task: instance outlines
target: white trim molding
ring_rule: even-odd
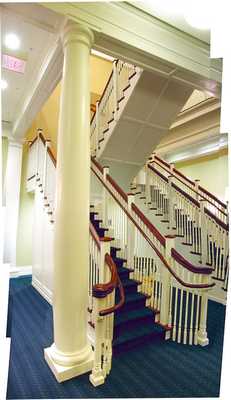
[[[190,84],[199,86],[214,93],[220,90],[221,76],[222,67],[221,60],[211,60],[209,45],[189,35],[150,15],[128,3],[122,2],[64,3],[41,3],[45,6],[81,24],[84,24],[94,31],[95,37],[94,49],[129,62],[142,68],[152,70],[158,68],[162,74],[177,67],[174,73],[174,79]],[[199,81],[198,76],[203,78]]]
[[[52,296],[52,292],[47,288],[37,279],[33,276],[32,277],[32,285],[49,304],[52,305],[53,298]]]
[[[18,277],[32,275],[32,266],[10,266],[10,278],[16,278]]]

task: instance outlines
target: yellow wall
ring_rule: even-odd
[[[32,236],[33,214],[33,195],[26,192],[26,175],[28,152],[28,147],[24,146],[23,152],[22,169],[20,200],[19,220],[17,238],[17,265],[20,266],[32,265]],[[51,146],[54,153],[56,156],[57,144],[57,137],[59,113],[59,104],[61,87],[61,83],[59,83],[54,91],[34,120],[30,128],[26,133],[26,137],[29,141],[35,137],[37,129],[39,128],[43,129],[44,135],[47,138],[51,139]],[[91,56],[90,61],[90,75],[91,103],[94,104],[101,96],[112,70],[112,63],[96,56]]]
[[[224,149],[211,155],[202,157],[187,161],[175,163],[176,168],[180,170],[184,174],[193,180],[200,179],[201,186],[205,187],[209,191],[217,196],[221,199],[226,200],[225,196],[228,185],[228,149]]]
[[[56,156],[57,146],[57,136],[58,126],[59,110],[59,106],[61,87],[61,82],[60,82],[50,97],[46,102],[39,113],[37,115],[32,124],[32,125],[26,134],[26,138],[29,140],[35,137],[37,128],[43,129],[45,137],[51,139],[51,146],[54,153]],[[101,96],[111,73],[112,69],[112,63],[99,57],[95,56],[90,56],[90,80],[91,100],[91,104],[95,104],[96,102]]]
[[[34,195],[26,191],[26,178],[27,170],[28,150],[28,146],[24,144],[23,148],[22,167],[21,178],[20,199],[19,218],[18,222],[17,239],[17,245],[16,264],[19,266],[27,266],[32,265],[32,240],[33,218],[33,213]]]

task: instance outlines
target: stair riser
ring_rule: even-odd
[[[113,346],[113,355],[117,355],[121,353],[125,352],[134,348],[137,349],[138,346],[145,344],[154,343],[152,342],[157,342],[157,343],[163,340],[164,340],[164,333],[153,333],[155,334],[147,335],[136,339],[130,340],[132,341],[127,341],[124,343],[116,345]]]
[[[125,266],[124,265],[124,260],[121,260],[123,259],[113,257],[113,259],[118,268]]]
[[[125,294],[137,293],[137,284],[135,284],[131,286],[124,286],[125,296],[127,295]],[[118,288],[116,291],[116,297],[119,293]]]
[[[129,273],[130,275],[129,271],[130,270],[127,271],[119,272],[119,276],[121,280],[122,281],[129,278]]]
[[[114,338],[118,337],[121,333],[125,332],[131,327],[135,328],[141,325],[142,324],[154,324],[154,315],[152,316],[150,316],[142,318],[135,319],[130,321],[126,321],[118,325],[115,325],[114,332]]]
[[[116,258],[117,257],[117,253],[119,250],[114,247],[111,247],[110,253],[112,258]]]
[[[141,300],[132,301],[124,304],[123,306],[120,310],[121,313],[140,308],[145,307],[145,299],[139,299]]]

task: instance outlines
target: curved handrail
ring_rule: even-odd
[[[198,267],[195,266],[184,258],[176,249],[172,248],[171,250],[171,254],[175,261],[176,261],[185,268],[189,270],[190,272],[206,274],[210,274],[213,272],[213,268],[209,267],[202,267],[198,266]]]
[[[114,289],[118,286],[119,287],[121,299],[119,303],[107,309],[101,310],[99,313],[100,316],[105,316],[117,310],[122,307],[125,301],[125,296],[123,287],[120,279],[117,272],[117,268],[111,256],[107,253],[105,256],[105,261],[109,268],[111,273],[111,278],[109,282],[102,284],[97,284],[93,286],[92,291],[94,297],[99,298],[105,298],[108,294],[112,293]]]

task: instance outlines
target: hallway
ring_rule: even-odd
[[[114,357],[111,373],[104,385],[95,388],[91,385],[87,374],[61,384],[58,384],[43,358],[43,349],[51,344],[53,339],[52,324],[52,310],[50,306],[31,285],[31,277],[23,277],[10,280],[10,299],[8,333],[12,337],[7,397],[8,399],[63,398],[93,398],[172,397],[219,397],[220,374],[222,357],[223,335],[225,315],[225,308],[220,304],[209,301],[208,318],[208,334],[211,343],[206,347],[180,345],[173,342],[152,343]]]

